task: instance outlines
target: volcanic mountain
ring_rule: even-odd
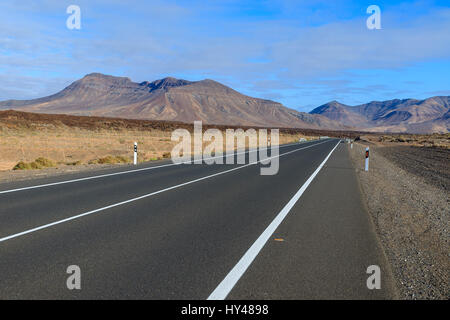
[[[387,132],[396,132],[427,133],[436,132],[445,133],[450,131],[450,121],[449,117],[450,109],[450,96],[436,96],[424,100],[408,99],[397,99],[385,101],[375,101],[365,104],[354,106],[349,106],[333,101],[318,107],[309,113],[322,115],[331,120],[337,121],[344,125],[353,127],[368,131]]]
[[[62,114],[115,117],[135,119],[168,120],[186,122],[201,120],[205,123],[213,124],[278,127],[342,129],[348,128],[324,116],[299,112],[288,108],[277,102],[246,96],[214,80],[190,81],[177,79],[168,77],[157,81],[136,83],[125,77],[116,77],[93,72],[74,82],[61,91],[51,96],[30,100],[11,100],[0,102],[0,110],[11,109],[28,112]]]

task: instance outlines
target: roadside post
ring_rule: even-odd
[[[369,147],[366,147],[365,158],[365,171],[368,171],[369,169]]]
[[[137,165],[137,142],[135,142],[134,145],[134,165]]]
[[[351,140],[350,144],[351,142],[351,149],[353,149],[353,140]]]

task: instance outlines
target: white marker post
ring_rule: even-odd
[[[351,149],[353,149],[353,141],[351,141]]]
[[[366,147],[365,158],[365,171],[368,171],[369,169],[369,147]]]
[[[134,165],[137,165],[137,142],[135,142],[134,145]]]

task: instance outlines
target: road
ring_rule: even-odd
[[[30,181],[0,184],[0,299],[306,299],[389,299],[396,296],[391,274],[367,211],[361,199],[361,192],[348,155],[348,146],[335,139],[330,139],[280,147],[279,172],[272,176],[260,176],[260,164],[212,165],[173,165],[166,163],[112,169]],[[68,290],[66,268],[75,264],[81,268],[81,290]],[[368,276],[366,268],[377,264],[381,269],[381,289],[368,290],[366,283]]]

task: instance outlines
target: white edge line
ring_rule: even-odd
[[[340,140],[324,160],[290,200],[258,238],[233,268],[210,295],[206,300],[224,300],[259,253],[271,236],[275,231],[310,184],[322,168],[340,142]]]
[[[3,194],[15,192],[27,190],[52,186],[77,182],[101,178],[118,175],[137,172],[149,170],[178,165],[185,164],[192,164],[193,160],[177,163],[171,163],[163,165],[149,167],[138,169],[136,169],[119,172],[107,174],[93,176],[82,178],[51,183],[32,186],[1,191],[0,190],[0,194]],[[202,159],[202,161],[206,160],[210,160],[222,157],[229,157],[225,153],[221,156],[218,156],[207,158]],[[245,153],[244,154],[258,151],[258,149],[254,149],[246,151],[233,154],[233,156],[241,154]],[[280,148],[295,145],[301,143],[295,143],[289,144],[279,146]],[[268,149],[269,148],[264,148],[261,150]]]
[[[256,164],[262,161],[266,161],[273,158],[279,157],[298,151],[312,147],[330,141],[328,140],[322,142],[297,149],[275,156],[270,157],[254,162],[234,168],[226,170],[213,174],[189,181],[144,195],[127,200],[107,206],[90,211],[80,214],[64,219],[60,220],[47,224],[34,228],[26,230],[25,231],[1,238],[0,237],[0,242],[2,242],[28,234],[37,231],[47,228],[86,216],[92,214],[112,208],[125,204],[146,198],[160,193],[174,189],[197,182],[203,180],[227,173]]]

